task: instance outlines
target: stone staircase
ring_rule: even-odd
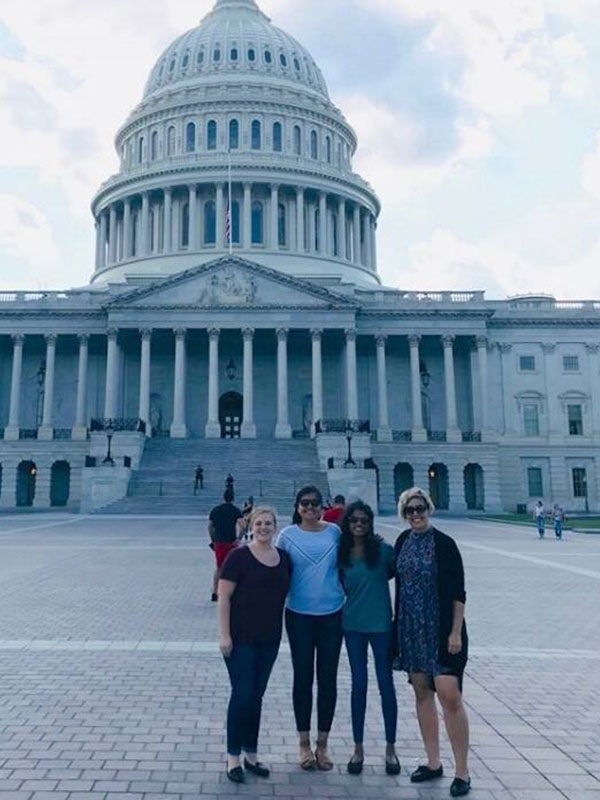
[[[100,513],[185,515],[194,514],[207,514],[211,508],[221,502],[228,472],[234,476],[235,503],[241,506],[246,497],[253,495],[256,503],[267,503],[274,506],[282,516],[291,516],[295,492],[304,485],[316,484],[326,496],[328,490],[326,473],[320,471],[315,444],[312,440],[295,440],[193,439],[181,440],[160,438],[147,441],[139,469],[132,474],[127,497],[102,509]],[[193,495],[195,469],[199,463],[204,469],[204,489]]]

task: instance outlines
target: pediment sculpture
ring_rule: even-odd
[[[202,306],[240,306],[252,304],[256,299],[257,287],[255,278],[244,275],[232,268],[228,268],[214,274],[200,292],[197,302]]]

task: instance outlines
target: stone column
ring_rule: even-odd
[[[360,207],[358,203],[355,203],[353,210],[353,260],[355,264],[361,264],[362,259],[361,254],[361,242],[360,231],[361,219]]]
[[[347,397],[347,417],[350,421],[359,419],[358,402],[357,369],[356,342],[356,329],[348,329],[345,331],[346,345],[346,375]]]
[[[95,254],[95,266],[96,270],[100,268],[100,253],[101,249],[100,244],[100,225],[97,217],[94,224],[96,237]]]
[[[79,351],[78,374],[77,392],[75,421],[72,431],[72,440],[85,440],[87,437],[87,421],[86,417],[87,401],[87,381],[89,338],[89,334],[81,334],[78,336],[79,344]]]
[[[106,267],[107,255],[107,251],[106,247],[107,241],[107,219],[105,211],[101,211],[99,215],[100,223],[100,232],[99,255],[99,267]]]
[[[116,204],[112,203],[110,207],[109,218],[109,259],[108,257],[109,264],[113,264],[116,262],[117,248],[117,221]]]
[[[149,193],[145,190],[142,194],[141,224],[140,233],[140,252],[143,257],[149,254]]]
[[[486,336],[478,336],[476,339],[478,358],[479,384],[481,415],[481,429],[482,441],[489,440],[491,434],[489,418],[488,368],[488,340]]]
[[[126,260],[130,258],[132,254],[132,230],[131,199],[126,197],[124,201],[123,222],[123,244],[122,259]]]
[[[517,436],[518,428],[515,424],[515,398],[513,392],[513,367],[511,353],[512,355],[512,344],[496,342],[500,353],[502,384],[502,391],[504,423],[504,435]]]
[[[281,328],[276,331],[277,337],[277,422],[275,432],[275,437],[279,439],[289,439],[292,435],[291,425],[289,423],[288,390],[288,351],[287,346],[289,330]]]
[[[364,262],[365,266],[369,269],[372,267],[371,256],[370,223],[370,214],[367,210],[362,218],[363,230],[363,238],[365,255]]]
[[[301,253],[305,252],[304,242],[305,238],[304,232],[305,228],[304,223],[304,193],[305,191],[303,187],[296,187],[296,213],[297,231],[296,235],[297,243],[297,252]]]
[[[54,398],[55,368],[56,340],[56,335],[52,334],[45,335],[46,343],[46,366],[44,388],[44,398],[43,405],[42,424],[38,431],[38,439],[47,441],[53,439],[53,420]]]
[[[323,419],[323,389],[322,366],[322,339],[323,331],[320,329],[311,329],[312,351],[312,380],[313,410],[312,435],[315,436],[315,423]]]
[[[191,184],[188,188],[189,193],[188,210],[189,225],[188,248],[189,252],[197,249],[197,189],[195,184]]]
[[[338,205],[338,256],[345,261],[347,257],[346,250],[346,202],[344,198],[339,198]]]
[[[279,188],[278,184],[271,184],[271,193],[270,208],[271,212],[270,239],[270,244],[272,250],[279,250],[279,238],[278,234],[279,222],[279,215],[278,211],[279,203]]]
[[[208,398],[208,418],[205,430],[205,434],[206,438],[221,438],[221,428],[219,420],[219,342],[220,330],[215,328],[208,330],[209,348],[209,375]]]
[[[544,343],[542,346],[544,357],[544,367],[546,388],[548,415],[547,414],[548,426],[547,432],[549,437],[559,443],[566,434],[566,423],[562,415],[557,393],[555,355],[556,349],[556,345],[552,343]]]
[[[186,397],[186,329],[175,329],[175,351],[173,419],[170,430],[170,434],[171,438],[187,438],[186,413],[185,401]]]
[[[378,441],[392,441],[392,432],[389,423],[386,357],[386,342],[387,336],[379,334],[376,338],[377,362],[378,388],[378,408],[379,414],[377,434]]]
[[[146,435],[150,437],[152,433],[150,422],[150,393],[151,371],[151,343],[152,329],[141,329],[141,336],[140,380],[139,389],[139,419],[146,424]]]
[[[169,187],[164,190],[163,221],[163,253],[170,253],[172,249],[172,189]]]
[[[589,382],[590,387],[591,407],[592,433],[596,438],[600,437],[600,363],[599,359],[600,345],[596,344],[585,344],[588,360]]]
[[[243,187],[244,191],[243,212],[243,242],[244,249],[250,249],[252,240],[251,231],[251,212],[252,200],[251,193],[252,185],[249,183],[244,183]]]
[[[412,415],[412,438],[413,442],[422,442],[427,441],[427,433],[423,426],[423,419],[421,389],[420,365],[419,346],[421,337],[418,334],[409,336],[410,359],[411,381]]]
[[[118,333],[117,329],[108,329],[107,334],[106,382],[104,417],[106,419],[114,419],[117,414],[118,380],[118,373],[119,359],[117,339]]]
[[[225,240],[225,216],[224,193],[224,184],[220,182],[216,184],[216,201],[215,205],[216,221],[216,250],[223,249],[226,245]]]
[[[371,267],[372,271],[377,272],[377,238],[376,234],[377,228],[377,222],[375,217],[371,217]]]
[[[256,427],[253,416],[254,403],[253,380],[253,345],[254,329],[250,328],[242,329],[243,341],[243,419],[241,427],[241,438],[256,438]]]
[[[9,409],[9,416],[8,425],[5,430],[5,440],[19,440],[20,420],[19,414],[20,408],[23,350],[25,336],[20,334],[12,335],[13,345],[13,351],[10,402]]]
[[[319,197],[319,252],[323,255],[327,255],[327,196],[325,192],[320,192]]]
[[[442,339],[444,358],[445,391],[446,411],[446,433],[447,441],[455,443],[462,441],[462,436],[457,423],[456,390],[453,347],[454,347],[455,336],[451,335],[444,335]]]

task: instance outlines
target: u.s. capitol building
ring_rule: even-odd
[[[88,287],[64,292],[5,292],[0,294],[0,506],[115,508],[122,510],[203,510],[221,494],[223,476],[232,471],[238,493],[268,498],[285,509],[299,483],[314,479],[325,491],[364,494],[383,511],[392,510],[399,491],[414,483],[430,487],[437,505],[450,511],[515,509],[541,498],[575,510],[599,508],[596,454],[600,441],[600,303],[558,302],[544,295],[491,302],[480,292],[413,292],[380,285],[376,240],[380,204],[373,188],[352,170],[357,136],[331,100],[320,68],[300,43],[273,25],[253,0],[217,0],[212,12],[168,47],[150,73],[142,99],[115,136],[121,169],[100,187],[92,203],[97,241],[94,270]],[[192,498],[193,470],[199,462],[205,470],[206,489]]]

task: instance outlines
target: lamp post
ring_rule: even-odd
[[[588,489],[587,476],[587,472],[584,472],[583,479],[584,503],[585,501],[585,512],[589,514],[589,508]]]
[[[351,448],[353,429],[352,424],[349,419],[346,423],[346,437],[348,448],[348,454],[346,459],[344,463],[344,468],[356,467],[356,464],[352,457]]]
[[[107,438],[107,453],[102,463],[104,464],[108,464],[111,466],[115,465],[114,459],[112,458],[111,449],[111,444],[114,433],[114,428],[110,418],[105,426],[105,431]]]

